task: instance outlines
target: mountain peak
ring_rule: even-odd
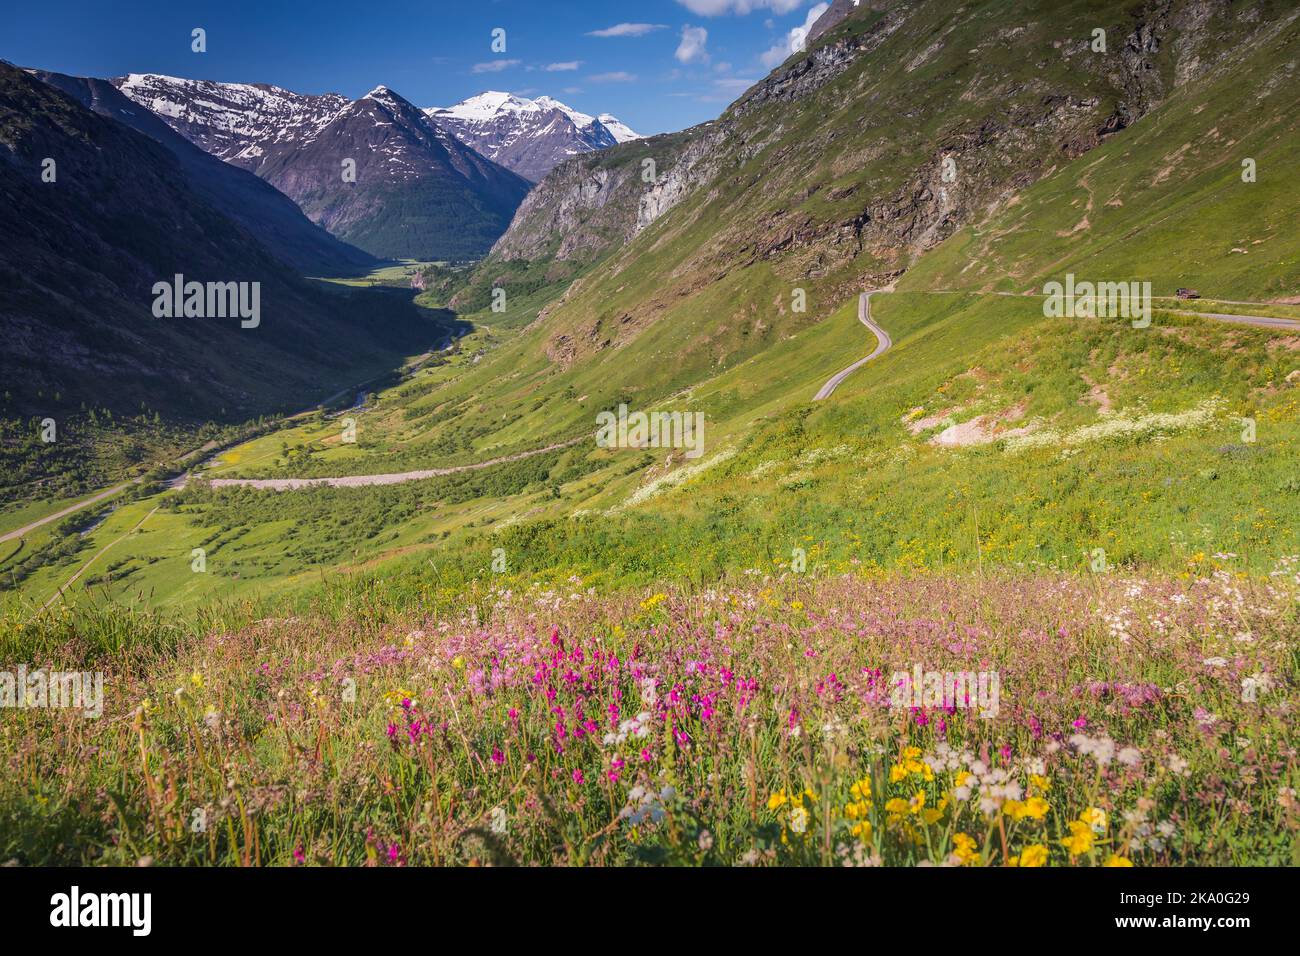
[[[378,85],[357,102],[358,106],[367,102],[372,102],[403,113],[409,112],[422,117],[426,115],[398,93],[384,85]]]
[[[425,114],[482,154],[535,182],[540,180],[557,164],[574,155],[607,148],[639,137],[635,132],[608,114],[612,127],[606,121],[578,111],[550,96],[542,96],[532,99],[502,91],[488,90],[449,107],[435,107],[424,110]]]

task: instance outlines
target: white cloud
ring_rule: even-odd
[[[790,30],[786,38],[760,55],[760,60],[764,66],[770,69],[778,65],[794,53],[803,48],[808,34],[814,24],[830,6],[827,2],[819,2],[809,10],[803,24]]]
[[[704,63],[708,61],[709,55],[706,48],[708,35],[706,28],[686,25],[682,29],[680,43],[675,54],[676,59],[683,64]]]
[[[701,16],[717,16],[733,13],[739,15],[745,15],[757,9],[769,9],[779,15],[783,15],[799,9],[806,0],[677,0],[677,2],[695,14]]]
[[[636,75],[622,71],[617,71],[588,76],[588,81],[598,83],[621,82],[633,82],[637,79]]]
[[[520,65],[521,61],[517,59],[506,59],[504,60],[496,60],[474,64],[470,71],[475,74],[490,73],[500,72]]]
[[[758,81],[745,78],[727,78],[715,80],[715,87],[720,91],[733,94],[743,93]]]
[[[622,37],[639,37],[658,30],[667,28],[667,24],[631,23],[620,23],[608,28],[587,32],[587,36],[603,38]]]
[[[581,66],[583,61],[568,61],[562,62],[552,63],[543,68],[548,72],[566,72],[578,70]]]
[[[739,77],[715,77],[704,89],[694,92],[671,93],[668,95],[693,98],[698,102],[708,104],[727,104],[732,102],[739,96],[755,84],[758,80]]]

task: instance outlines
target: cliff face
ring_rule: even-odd
[[[617,244],[626,243],[673,205],[667,196],[680,196],[682,190],[693,188],[700,181],[678,165],[693,165],[688,155],[691,144],[707,135],[711,123],[685,132],[633,141],[601,152],[575,157],[557,166],[523,201],[508,230],[494,246],[491,258],[501,260],[535,260],[544,256],[560,261],[592,261]],[[647,181],[652,175],[645,161],[653,162],[653,181]]]

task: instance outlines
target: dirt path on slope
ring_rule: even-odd
[[[0,543],[25,536],[40,527],[82,510],[119,493],[134,484],[140,483],[140,479],[118,485],[55,513],[37,520],[23,527],[0,536]]]
[[[581,436],[574,439],[519,453],[482,462],[444,468],[385,474],[293,479],[211,479],[209,483],[214,488],[248,487],[260,490],[283,491],[319,487],[359,487],[392,485],[467,472],[525,459],[553,451],[570,447],[587,440],[589,436]]]
[[[136,533],[139,529],[160,508],[156,507],[149,512],[131,529],[111,542],[94,555],[75,572],[43,606],[42,610],[47,609],[57,601],[64,596],[65,592],[88,570],[90,566],[118,543]]]

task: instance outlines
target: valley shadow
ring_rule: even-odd
[[[333,311],[341,310],[349,324],[385,356],[386,367],[376,367],[374,363],[357,366],[355,383],[334,390],[315,405],[330,412],[363,404],[366,395],[396,386],[442,354],[453,350],[456,342],[474,329],[473,324],[460,318],[450,309],[426,306],[415,301],[416,292],[408,287],[386,285],[352,286],[324,280],[312,280],[317,289],[334,300]]]

